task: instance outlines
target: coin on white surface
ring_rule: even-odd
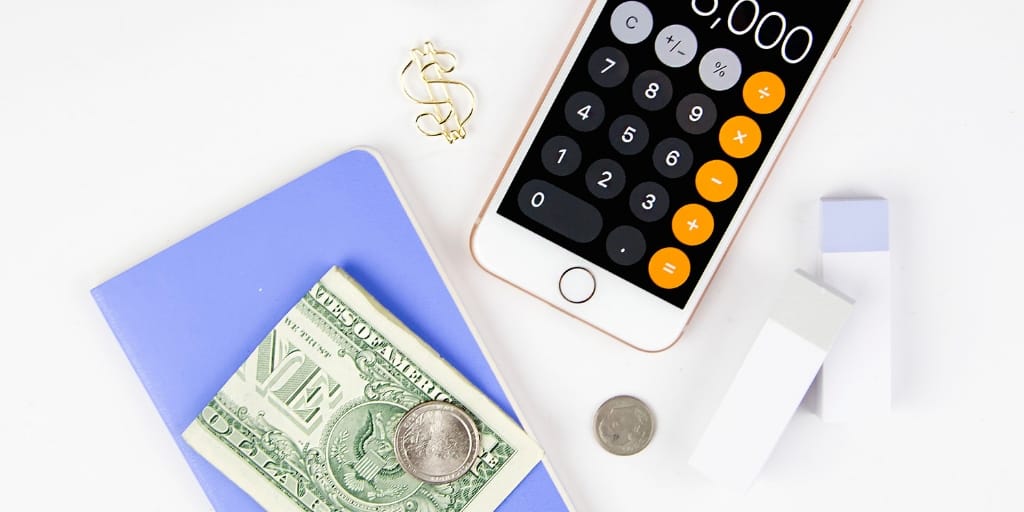
[[[599,443],[606,451],[615,455],[624,456],[634,455],[644,450],[650,442],[654,433],[654,419],[649,407],[639,399],[629,396],[618,396],[607,401],[599,408],[595,417],[595,433]]]

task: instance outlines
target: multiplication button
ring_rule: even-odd
[[[737,116],[730,119],[723,124],[719,136],[721,146],[726,154],[733,158],[742,159],[752,156],[761,146],[762,134],[760,127],[754,120],[746,116]]]
[[[663,29],[658,35],[655,46],[657,56],[662,63],[671,68],[681,68],[692,62],[696,57],[698,49],[698,43],[696,35],[688,27],[681,25],[672,25]]]
[[[725,91],[730,89],[738,83],[742,74],[742,65],[738,56],[730,50],[723,48],[718,48],[710,51],[702,58],[699,68],[700,76],[704,84],[713,91]]]
[[[653,30],[654,22],[653,16],[649,8],[640,1],[627,1],[618,6],[613,12],[611,18],[611,25],[612,31],[616,38],[626,44],[636,44],[645,40]]]
[[[594,52],[588,64],[588,69],[591,79],[598,85],[602,87],[609,88],[615,87],[623,83],[629,74],[629,65],[626,55],[621,51],[612,47],[603,47]]]
[[[601,99],[594,93],[583,91],[575,94],[571,97],[566,104],[565,111],[566,120],[571,127],[583,133],[591,132],[599,128],[604,121],[605,113],[605,108]]]

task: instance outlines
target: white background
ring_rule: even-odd
[[[1008,1],[870,0],[683,341],[663,355],[642,355],[564,316],[478,270],[468,252],[469,229],[586,5],[586,0],[309,2],[259,1],[0,1],[0,306],[5,344],[0,373],[0,437],[5,443],[0,509],[206,510],[209,506],[87,292],[90,288],[356,144],[376,147],[384,154],[459,294],[579,511],[702,510],[1024,510],[1024,414],[1022,406],[1024,343],[1019,316],[1024,252],[1021,151],[1024,134],[1024,3]],[[756,486],[745,496],[719,490],[684,464],[783,278],[795,267],[816,268],[817,198],[834,194],[879,194],[892,199],[894,275],[894,414],[884,421],[858,425],[825,425],[806,412],[798,413]],[[416,110],[400,93],[397,76],[410,48],[428,38],[461,56],[459,76],[475,85],[481,105],[469,140],[454,146],[421,137],[411,125]],[[592,413],[604,399],[625,392],[651,404],[659,421],[656,439],[641,456],[618,459],[603,453],[592,438]]]

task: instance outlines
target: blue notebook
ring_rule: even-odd
[[[180,434],[274,325],[332,265],[339,265],[514,419],[515,413],[408,216],[379,160],[368,151],[352,150],[95,288],[92,294],[215,509],[221,512],[258,511],[261,507],[184,443]],[[540,463],[497,510],[531,512],[568,510],[545,467]]]

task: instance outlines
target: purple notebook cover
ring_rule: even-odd
[[[352,150],[95,288],[91,293],[215,509],[221,512],[258,511],[261,507],[189,447],[180,434],[275,324],[332,265],[338,265],[363,284],[372,294],[513,418],[515,413],[419,237],[378,159],[368,151]],[[568,510],[543,464],[539,464],[497,510],[533,512]]]

